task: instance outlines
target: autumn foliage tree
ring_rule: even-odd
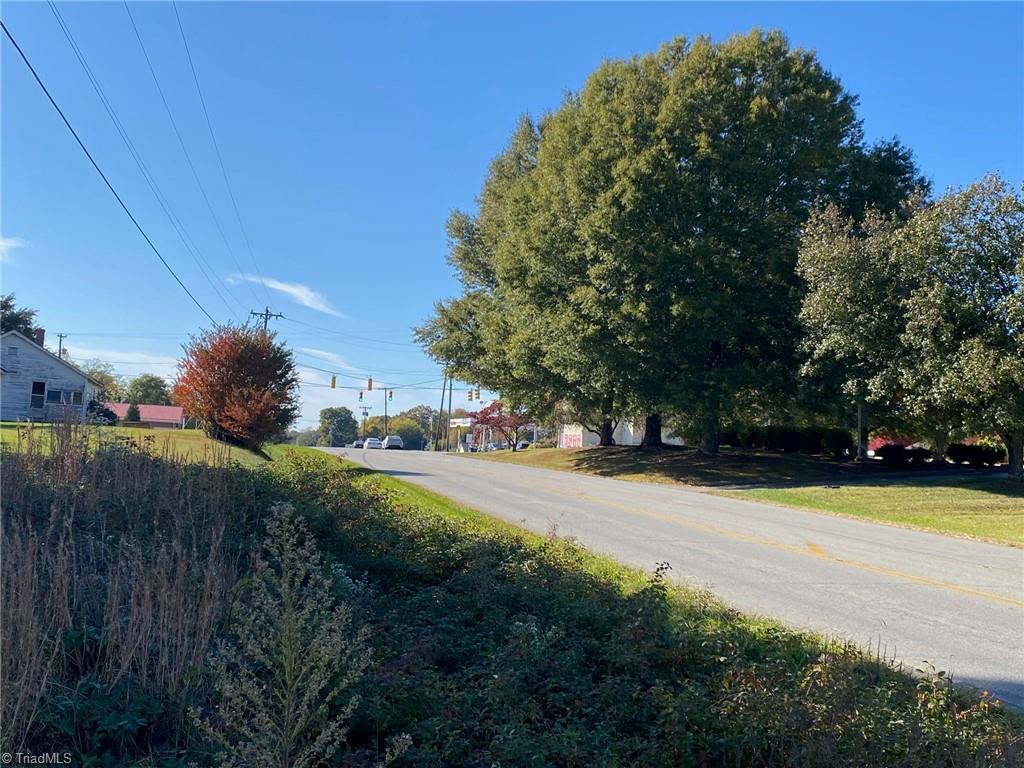
[[[275,334],[258,328],[226,325],[193,338],[185,347],[185,357],[179,366],[173,397],[189,416],[197,418],[211,436],[257,450],[272,437],[284,431],[298,417],[298,378],[291,351],[275,340]]]
[[[504,436],[514,452],[521,435],[532,421],[530,415],[524,406],[511,406],[499,401],[495,401],[469,416],[475,418],[477,426],[490,427],[498,430]]]

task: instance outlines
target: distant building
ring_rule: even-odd
[[[12,329],[0,336],[0,421],[56,421],[68,418],[83,420],[89,404],[95,397],[99,384],[74,365],[49,351],[43,346],[45,335],[44,329],[37,329],[33,340]]]
[[[131,424],[145,427],[158,428],[175,428],[179,429],[184,427],[185,419],[183,409],[178,406],[157,405],[149,404],[138,404],[139,416],[139,421]],[[116,415],[119,421],[125,421],[130,405],[129,403],[115,403],[109,402],[103,404]]]
[[[558,433],[558,448],[572,448],[598,446],[600,438],[599,434],[580,424],[568,424],[562,426]],[[634,446],[641,444],[644,432],[643,425],[635,425],[623,420],[618,423],[613,433],[613,437],[616,445]],[[683,445],[684,441],[680,438],[665,431],[662,436],[663,443],[670,445]]]

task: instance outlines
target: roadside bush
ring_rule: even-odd
[[[888,468],[898,469],[906,467],[908,462],[908,450],[902,445],[895,443],[888,443],[883,445],[875,450],[875,455],[881,459],[884,466]]]
[[[933,458],[933,452],[927,448],[919,447],[905,449],[904,454],[906,460],[911,466],[920,467],[925,465]]]
[[[854,442],[851,433],[843,429],[812,426],[799,428],[790,426],[768,425],[770,426],[743,426],[723,433],[723,444],[754,449],[777,450],[788,452],[823,453],[838,457],[853,448]]]
[[[348,722],[359,700],[352,690],[371,663],[366,631],[352,628],[352,608],[346,603],[334,604],[335,578],[344,574],[324,575],[320,556],[305,524],[288,504],[278,504],[270,510],[263,556],[258,557],[245,594],[232,623],[233,641],[222,641],[210,658],[215,690],[215,707],[205,715],[193,707],[192,717],[201,731],[222,750],[222,765],[281,766],[285,768],[306,768],[332,762],[344,745]],[[408,740],[402,738],[390,750],[391,760],[403,752]]]
[[[954,464],[962,464],[966,463],[973,467],[978,468],[985,466],[992,466],[1006,461],[1006,451],[1002,446],[981,443],[969,444],[956,443],[951,445],[947,448],[946,455]]]

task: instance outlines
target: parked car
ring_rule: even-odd
[[[373,437],[365,439],[364,448],[369,449],[380,449],[383,447],[380,439]]]
[[[516,448],[517,451],[524,450],[528,449],[532,444],[528,441],[521,441],[517,443]]]
[[[356,440],[352,445],[353,448],[357,448],[357,449],[365,447],[364,446],[364,441],[360,440]]]
[[[396,435],[389,435],[384,438],[383,445],[383,449],[404,449],[404,444],[402,438]]]

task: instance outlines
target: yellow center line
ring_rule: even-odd
[[[828,553],[824,548],[812,543],[799,546],[763,537],[748,535],[706,523],[683,519],[677,516],[649,510],[644,510],[589,496],[584,492],[575,491],[571,493],[545,483],[534,483],[532,487],[545,490],[556,495],[580,500],[625,512],[629,514],[659,520],[676,526],[696,530],[741,542],[758,545],[803,556],[807,556],[860,570],[946,591],[958,593],[997,603],[1024,609],[1024,601],[986,591],[881,566],[840,557]]]

